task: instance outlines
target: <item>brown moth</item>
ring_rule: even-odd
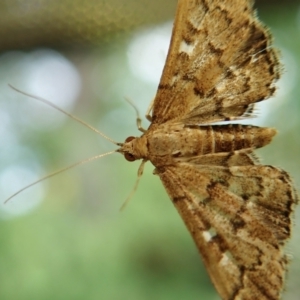
[[[155,167],[154,174],[158,175],[191,234],[200,252],[211,279],[222,299],[227,300],[275,300],[280,298],[284,283],[288,260],[282,249],[290,235],[292,214],[298,197],[288,173],[277,168],[260,164],[253,151],[270,143],[276,133],[276,129],[227,123],[231,121],[252,117],[255,103],[269,98],[275,92],[275,83],[280,75],[280,66],[276,53],[272,47],[269,33],[257,19],[250,0],[179,0],[169,51],[156,96],[150,107],[147,117],[152,123],[146,131],[142,129],[138,117],[138,126],[143,133],[142,137],[129,137],[122,143],[116,143],[96,129],[45,100],[14,89],[24,94],[50,105],[96,132],[120,147],[116,150],[87,159],[48,175],[20,190],[5,201],[6,202],[24,190],[39,182],[73,167],[114,152],[122,153],[128,161],[142,159],[138,179],[142,175],[143,167],[148,159]],[[226,125],[217,125],[222,120]]]
[[[275,83],[280,75],[280,66],[268,32],[257,19],[252,7],[252,1],[242,0],[179,0],[169,51],[156,96],[150,108],[153,116],[148,116],[151,124],[141,137],[128,137],[117,151],[123,154],[128,161],[143,159],[139,172],[141,176],[143,164],[149,160],[155,167],[154,173],[158,175],[191,234],[200,252],[211,279],[222,299],[228,300],[239,299],[279,299],[283,288],[288,259],[283,251],[283,247],[290,235],[293,208],[298,199],[288,174],[284,171],[271,166],[261,165],[253,153],[254,149],[267,145],[276,133],[276,129],[237,124],[213,125],[217,122],[243,119],[251,116],[255,103],[269,98],[275,91]]]

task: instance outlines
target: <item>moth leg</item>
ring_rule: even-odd
[[[132,197],[136,191],[141,177],[142,177],[144,169],[145,163],[148,161],[145,159],[143,159],[139,167],[138,172],[138,176],[136,180],[135,184],[131,192],[123,204],[120,209],[122,211],[128,203],[129,201]]]
[[[151,123],[152,121],[152,116],[150,114],[153,108],[155,98],[153,98],[149,105],[149,106],[146,112],[146,115],[145,115],[148,121],[149,120]]]
[[[139,112],[137,108],[134,104],[129,98],[125,97],[125,99],[134,109],[136,113],[137,118],[136,119],[136,123],[139,131],[143,132],[144,134],[146,131],[142,126],[142,121],[139,115]]]
[[[144,133],[147,131],[143,128],[141,122],[142,124],[142,121],[140,117],[138,115],[136,121],[138,129],[138,130]]]

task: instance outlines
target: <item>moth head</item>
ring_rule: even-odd
[[[134,141],[136,138],[132,136],[130,136],[126,138],[125,141],[117,151],[123,154],[126,160],[131,162],[136,160],[137,159],[135,155],[134,154],[134,149],[132,141]]]

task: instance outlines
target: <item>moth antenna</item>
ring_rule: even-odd
[[[116,150],[114,150],[109,152],[108,152],[91,157],[83,160],[79,162],[77,162],[73,164],[58,170],[43,177],[24,187],[12,195],[4,201],[4,205],[5,204],[10,200],[25,190],[33,186],[38,183],[56,175],[63,172],[80,165],[93,161],[102,157],[105,156],[109,155],[116,152]]]
[[[30,94],[20,90],[9,84],[8,85],[8,86],[17,92],[24,95],[39,101],[57,110],[71,118],[77,122],[81,124],[86,127],[95,132],[107,140],[116,145],[120,146],[121,144],[116,142],[92,126],[75,116],[67,112],[61,108],[57,106],[51,102],[43,98]]]
[[[123,211],[125,207],[129,202],[129,201],[132,197],[136,191],[141,177],[142,177],[143,172],[145,163],[148,161],[144,159],[143,159],[139,167],[138,172],[138,176],[134,186],[128,197],[126,199],[122,205],[120,209],[120,211]]]
[[[140,117],[138,109],[135,105],[129,98],[125,97],[124,97],[127,102],[133,107],[136,113],[136,122],[138,129],[139,130],[144,133],[147,131],[142,127],[142,119]]]

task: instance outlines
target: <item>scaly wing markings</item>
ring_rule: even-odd
[[[204,166],[187,163],[178,163],[178,166],[170,166],[156,170],[175,206],[181,215],[193,238],[202,256],[206,267],[215,286],[222,298],[226,300],[241,299],[279,299],[283,286],[287,260],[282,250],[282,246],[290,235],[291,219],[290,215],[293,207],[297,200],[296,194],[291,185],[288,175],[283,171],[273,167],[258,165],[225,167],[219,166]]]
[[[201,124],[244,117],[251,114],[254,103],[265,99],[271,96],[275,89],[273,85],[279,76],[279,65],[276,54],[270,46],[270,38],[268,33],[255,17],[250,0],[213,0],[209,1],[201,0],[179,0],[169,51],[153,107],[152,122],[158,124],[172,120],[184,122],[188,124]]]

